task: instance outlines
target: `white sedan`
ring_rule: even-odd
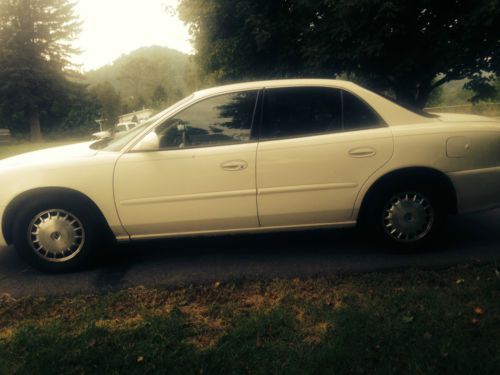
[[[469,212],[500,207],[500,124],[497,120],[473,115],[416,113],[352,83],[335,80],[308,80],[254,82],[218,87],[195,93],[136,128],[112,139],[55,148],[22,155],[0,161],[0,246],[12,244],[26,261],[38,268],[53,271],[74,269],[87,263],[106,239],[125,241],[189,235],[240,233],[363,225],[373,237],[401,247],[422,246],[443,231],[449,213]]]

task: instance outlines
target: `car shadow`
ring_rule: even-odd
[[[115,248],[111,249],[102,257],[98,267],[112,267],[119,263],[132,264],[143,261],[153,262],[166,257],[170,259],[200,256],[241,256],[247,254],[253,258],[262,255],[267,257],[271,254],[278,256],[286,256],[303,254],[309,256],[313,253],[318,256],[338,251],[348,251],[355,255],[370,253],[389,254],[399,256],[446,253],[450,251],[481,246],[498,244],[500,249],[500,209],[489,213],[475,214],[459,216],[451,216],[447,231],[437,243],[418,248],[409,253],[392,249],[370,238],[363,232],[356,228],[310,230],[252,234],[242,234],[211,236],[185,237],[154,240],[142,240],[119,244]]]
[[[26,266],[9,248],[0,250],[0,291],[20,295],[63,294],[87,291],[92,292],[140,285],[151,286],[178,286],[232,280],[263,280],[281,277],[289,278],[298,277],[305,278],[321,275],[378,271],[406,268],[423,269],[445,267],[456,264],[496,260],[500,258],[500,210],[478,214],[450,217],[449,231],[439,243],[412,253],[395,252],[377,244],[357,229],[338,229],[244,235],[230,235],[207,237],[191,237],[127,243],[106,250],[92,268],[79,272],[55,275],[41,273]]]

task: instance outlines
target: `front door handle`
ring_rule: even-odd
[[[370,157],[376,155],[376,151],[374,148],[370,147],[364,147],[360,148],[356,148],[352,149],[348,152],[351,157],[360,158],[366,157]]]
[[[238,171],[246,169],[248,167],[248,163],[246,161],[242,160],[231,160],[233,161],[228,161],[221,164],[221,168],[228,171]]]

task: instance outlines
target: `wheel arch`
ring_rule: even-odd
[[[406,167],[404,168],[396,169],[381,176],[371,185],[363,196],[359,210],[358,219],[358,223],[363,220],[364,215],[367,211],[367,207],[372,198],[380,191],[386,188],[394,181],[417,179],[424,179],[427,183],[431,184],[441,191],[447,199],[448,213],[457,214],[458,199],[456,190],[450,178],[443,172],[431,167]]]
[[[18,195],[13,199],[10,202],[5,209],[2,219],[2,232],[8,245],[12,244],[14,220],[18,211],[22,205],[32,199],[48,198],[65,199],[73,199],[77,200],[93,211],[100,229],[112,240],[114,239],[113,233],[103,213],[94,201],[82,192],[70,188],[54,187],[46,187],[42,188],[37,188],[26,191]]]

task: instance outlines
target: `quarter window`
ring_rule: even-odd
[[[249,141],[251,136],[251,129],[257,96],[257,90],[223,95],[201,101],[186,109],[156,128],[155,132],[158,137],[160,149],[169,149],[191,147],[199,147],[240,143]]]
[[[343,116],[343,127],[344,131],[350,131],[375,128],[385,125],[384,124],[380,117],[365,103],[357,97],[349,92],[342,90]]]

